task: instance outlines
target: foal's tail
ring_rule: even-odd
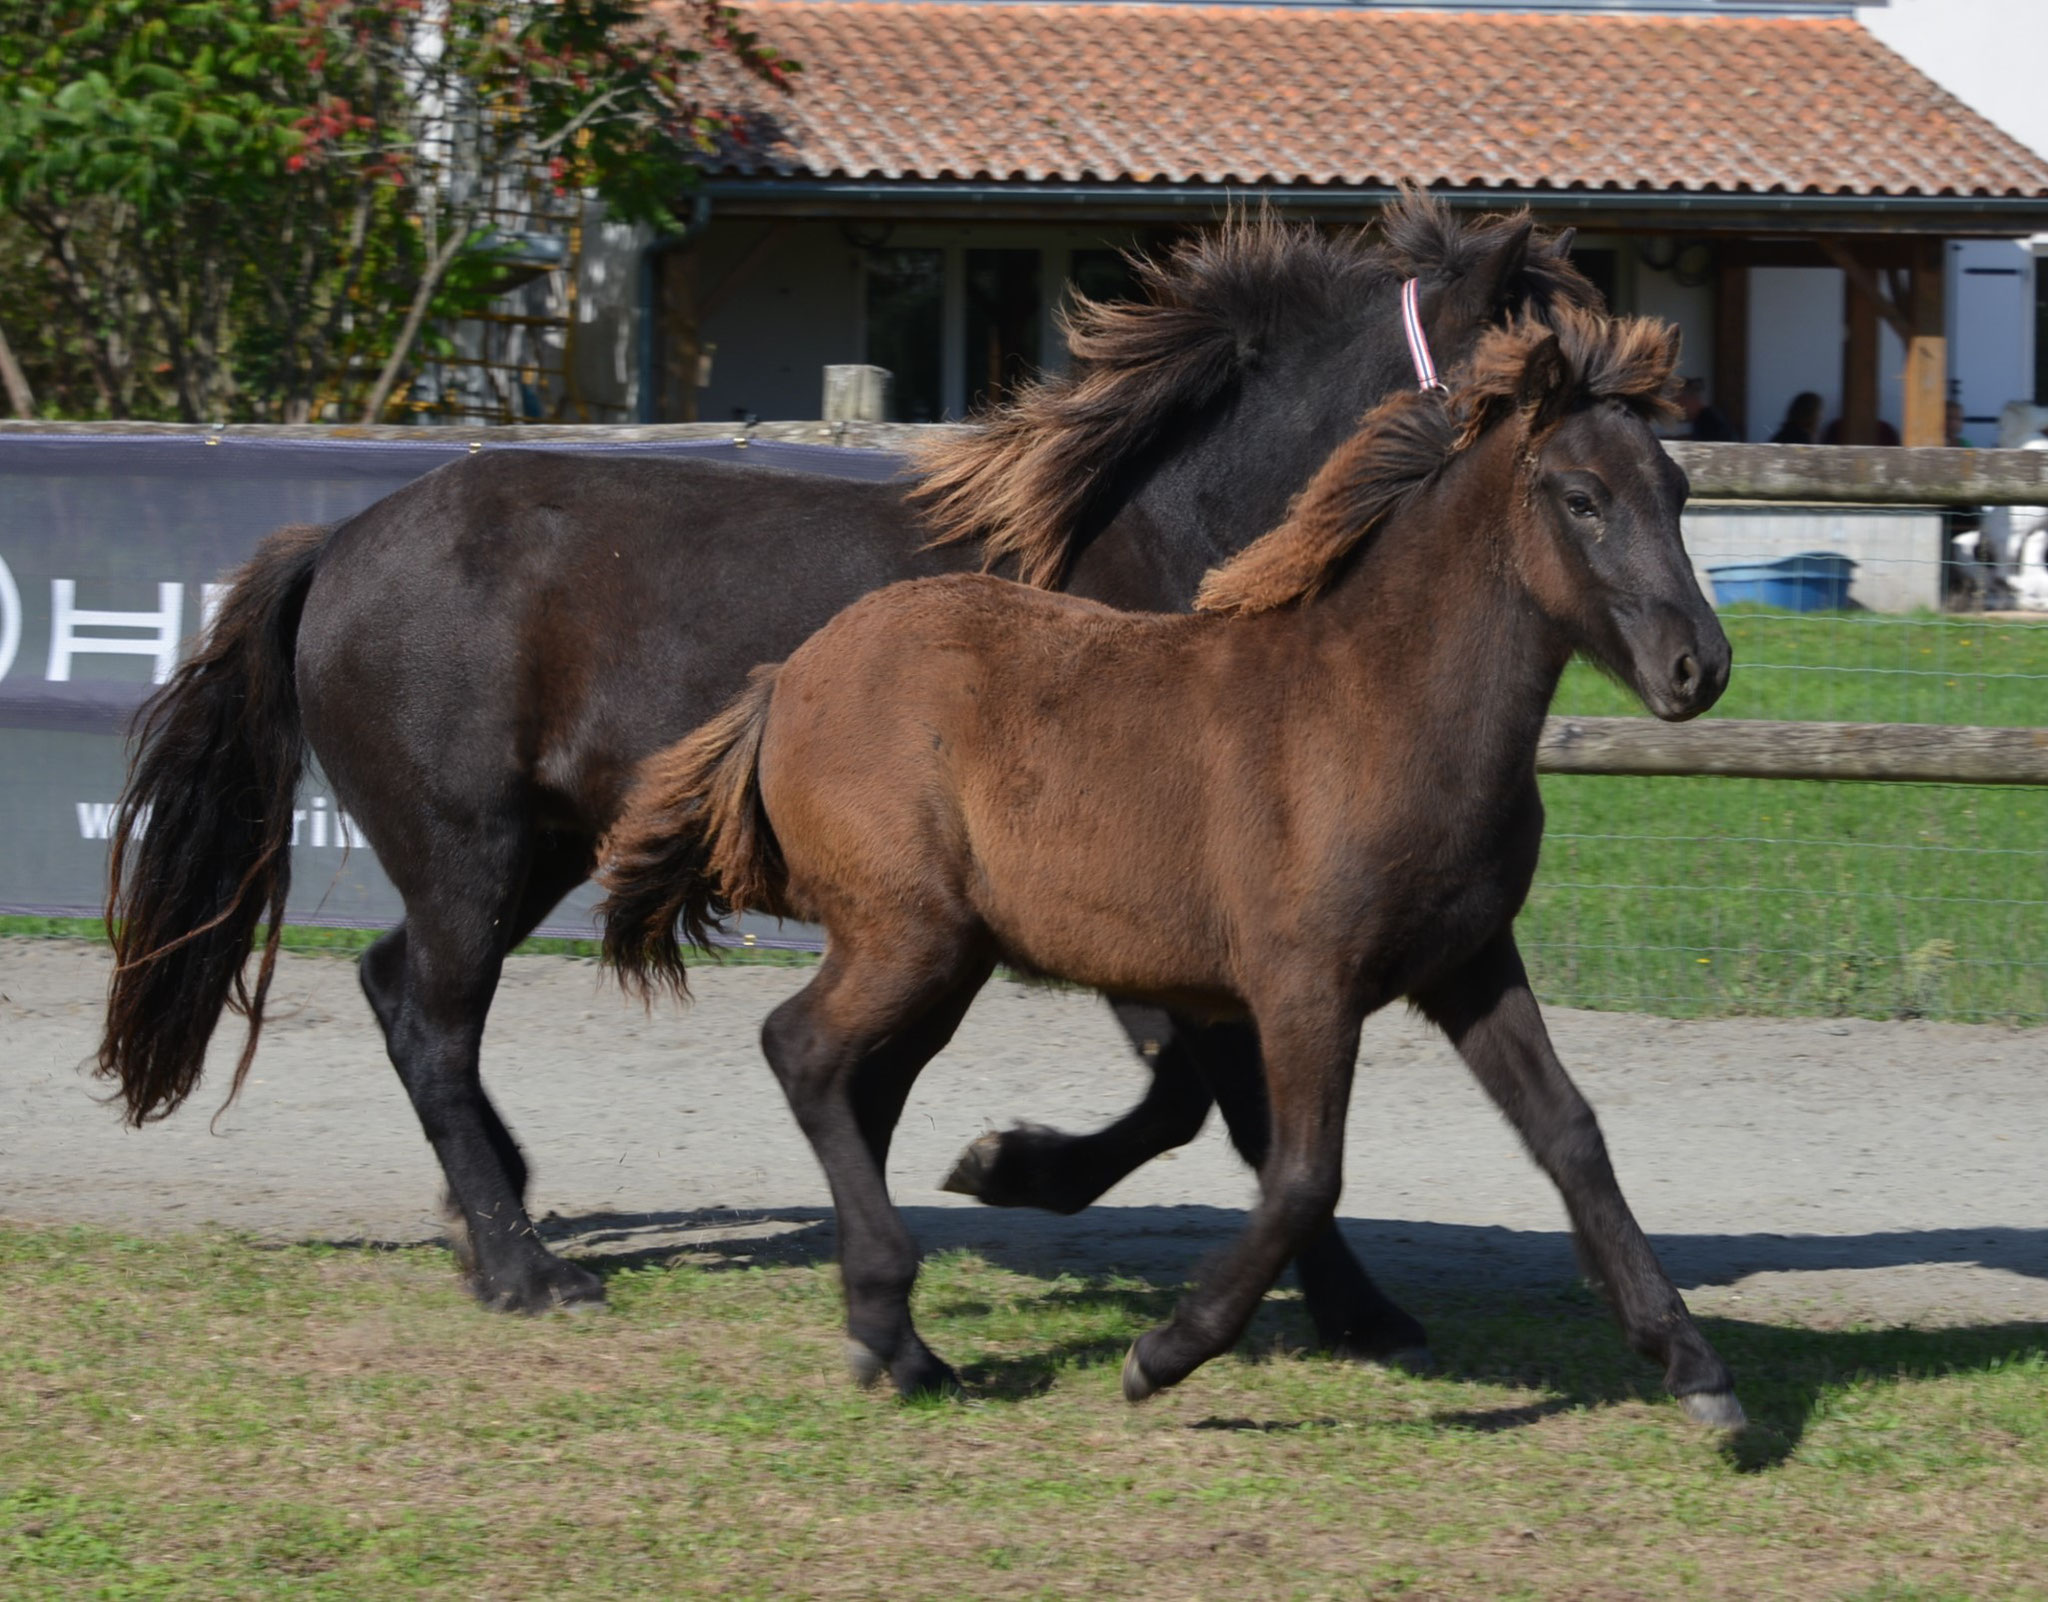
[[[598,910],[604,919],[604,956],[626,987],[643,995],[664,985],[685,996],[684,945],[708,950],[719,918],[740,908],[786,915],[786,874],[781,852],[762,805],[757,763],[779,665],[755,668],[748,686],[724,710],[685,739],[644,761],[621,814],[599,846],[600,878],[611,894]]]
[[[247,1017],[249,1029],[227,1100],[239,1093],[253,1060],[275,963],[289,881],[294,799],[304,757],[294,659],[301,612],[327,528],[290,526],[269,535],[233,579],[203,641],[138,713],[135,754],[113,824],[106,922],[115,958],[97,1074],[117,1082],[130,1125],[167,1117],[197,1088],[211,1035],[225,1006]],[[259,921],[270,923],[253,988],[244,974]]]

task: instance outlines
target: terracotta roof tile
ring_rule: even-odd
[[[1374,11],[1140,4],[879,3],[875,0],[759,0],[743,7],[749,27],[805,65],[792,94],[737,83],[719,66],[714,92],[751,108],[752,142],[728,151],[724,171],[752,176],[1374,186],[1402,179],[1458,187],[2048,196],[2048,166],[1848,20]]]

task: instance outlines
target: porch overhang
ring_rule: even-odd
[[[1361,222],[1385,207],[1397,193],[1391,186],[1236,185],[712,176],[697,188],[719,215],[1141,223],[1221,217],[1227,210],[1264,205],[1306,219]],[[1891,234],[1931,237],[2021,238],[2048,232],[2048,195],[1893,194],[1486,187],[1431,189],[1444,202],[1459,209],[1497,210],[1528,206],[1545,222],[1599,230],[1802,236]]]

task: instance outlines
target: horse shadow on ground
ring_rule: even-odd
[[[1661,1235],[1652,1240],[1707,1335],[1733,1367],[1752,1428],[1723,1446],[1737,1467],[1766,1470],[1790,1456],[1831,1390],[1857,1377],[1908,1378],[1984,1372],[2048,1352],[2048,1229],[1995,1227],[1873,1232],[1846,1236]],[[1580,1279],[1567,1232],[1349,1218],[1341,1226],[1381,1284],[1429,1327],[1438,1379],[1543,1393],[1535,1402],[1439,1410],[1438,1426],[1487,1433],[1523,1428],[1576,1409],[1663,1398],[1658,1373],[1623,1347],[1601,1301]],[[1118,1312],[1135,1327],[1163,1320],[1209,1254],[1236,1236],[1244,1214],[1220,1207],[1097,1207],[1073,1218],[950,1206],[907,1207],[903,1215],[928,1255],[961,1250],[1045,1283],[1045,1305],[1071,1312]],[[828,1208],[550,1216],[540,1230],[602,1273],[679,1260],[704,1269],[829,1263],[835,1250]],[[962,1369],[971,1392],[993,1400],[1021,1400],[1050,1388],[1060,1368],[1119,1365],[1126,1341],[1122,1338],[1055,1340]],[[1298,1300],[1270,1300],[1239,1349],[1236,1360],[1257,1363],[1313,1344]],[[1205,1419],[1193,1428],[1283,1431],[1328,1426],[1329,1419]],[[930,1307],[929,1317],[970,1319],[990,1309],[962,1298]],[[1927,1279],[1959,1267],[1995,1271],[1963,1281]],[[1757,1296],[1727,1289],[1763,1285]]]

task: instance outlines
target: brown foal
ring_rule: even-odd
[[[1207,578],[1194,616],[1134,615],[981,575],[899,583],[853,604],[692,738],[650,759],[605,847],[609,953],[627,979],[683,981],[676,925],[695,938],[733,907],[809,917],[830,935],[817,977],[766,1021],[763,1047],[833,1187],[856,1372],[914,1393],[953,1380],[910,1322],[917,1249],[885,1191],[884,1156],[905,1096],[999,960],[1112,993],[1255,1024],[1263,1050],[1272,1122],[1258,1205],[1229,1255],[1126,1360],[1124,1393],[1138,1401],[1231,1347],[1289,1259],[1332,1219],[1340,1193],[1344,1127],[1362,1019],[1404,995],[1441,1026],[1562,1192],[1584,1260],[1632,1342],[1701,1423],[1740,1423],[1730,1373],[1695,1326],[1620,1194],[1595,1117],[1553,1054],[1511,932],[1536,866],[1544,819],[1533,768],[1538,732],[1563,667],[1586,652],[1667,720],[1703,712],[1725,687],[1730,647],[1693,576],[1679,533],[1686,483],[1647,425],[1666,408],[1677,342],[1668,325],[1570,313],[1482,337],[1450,394],[1410,393],[1380,405],[1323,467],[1281,525]]]

